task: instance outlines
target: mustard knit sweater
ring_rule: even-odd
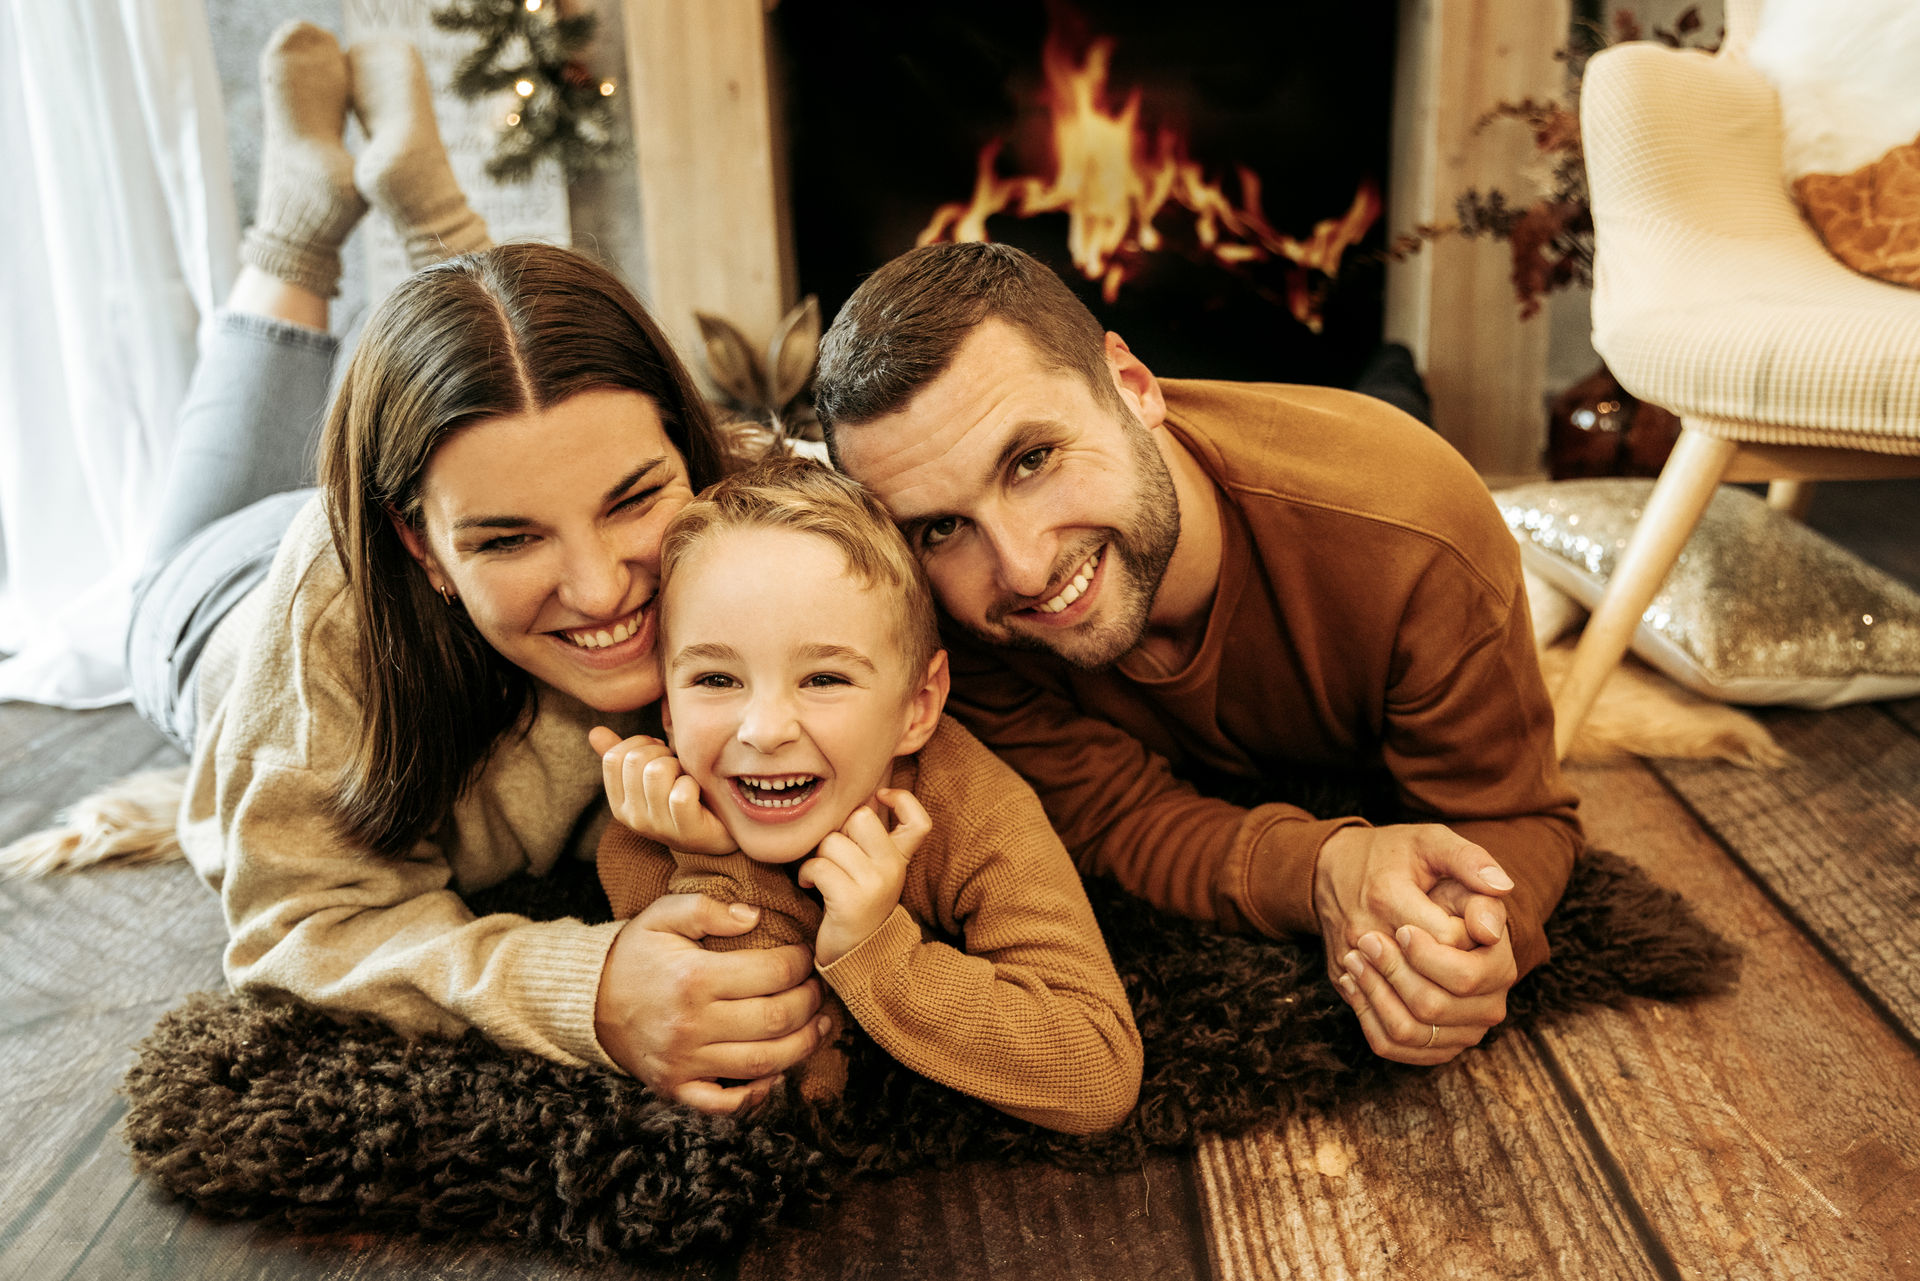
[[[867,1033],[896,1059],[924,1075],[1034,1123],[1073,1133],[1092,1133],[1119,1124],[1136,1102],[1142,1074],[1142,1045],[1129,1006],[1076,872],[1030,787],[956,723],[944,717],[921,753],[896,761],[892,785],[912,791],[934,821],[931,833],[910,860],[900,902],[880,929],[819,973]],[[782,917],[755,928],[765,947],[788,941],[791,922],[800,922],[809,937],[818,927],[821,907],[792,881],[790,869],[752,863],[744,855],[688,860],[680,870],[667,849],[617,824],[608,827],[599,850],[600,874],[617,916],[631,916],[682,884],[711,894],[731,880],[734,898],[770,908]]]

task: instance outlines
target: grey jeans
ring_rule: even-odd
[[[176,448],[144,572],[135,585],[125,661],[134,703],[143,717],[184,750],[191,751],[195,730],[194,673],[209,636],[232,607],[264,578],[293,515],[312,497],[314,447],[328,401],[339,341],[326,333],[256,315],[222,312],[210,330],[181,409]]]

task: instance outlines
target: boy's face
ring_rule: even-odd
[[[705,801],[750,858],[784,864],[805,857],[884,784],[893,758],[918,750],[932,733],[947,691],[943,653],[926,672],[910,673],[899,643],[896,594],[851,577],[843,552],[822,537],[790,529],[725,529],[704,537],[678,564],[665,593],[666,719],[681,767],[698,782]]]

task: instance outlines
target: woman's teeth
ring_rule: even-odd
[[[799,804],[810,796],[818,777],[808,774],[758,777],[735,776],[735,780],[746,799],[759,806],[778,808],[791,807]]]
[[[1081,565],[1068,585],[1056,596],[1033,607],[1041,612],[1058,613],[1071,605],[1080,598],[1096,572],[1103,548],[1097,550]]]
[[[605,647],[621,643],[639,631],[641,612],[636,613],[611,627],[584,631],[563,631],[562,635],[577,646],[590,649]]]

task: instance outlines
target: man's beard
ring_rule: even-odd
[[[1149,430],[1129,415],[1125,424],[1141,487],[1124,525],[1112,527],[1105,536],[1094,534],[1061,555],[1051,579],[1059,582],[1103,544],[1101,622],[1088,622],[1064,632],[1032,632],[1004,623],[1007,616],[1032,605],[1033,601],[1006,601],[989,610],[986,628],[967,627],[977,638],[991,645],[1049,654],[1081,671],[1096,671],[1112,666],[1139,643],[1178,540],[1180,525],[1178,497],[1170,474]]]

